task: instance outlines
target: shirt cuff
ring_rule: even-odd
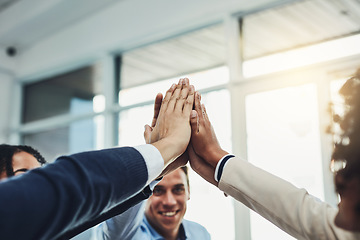
[[[217,165],[216,166],[214,175],[214,179],[218,182],[220,181],[222,174],[224,168],[229,159],[235,157],[234,155],[228,154],[226,155],[220,159]]]
[[[153,180],[159,176],[162,171],[164,167],[164,161],[160,153],[157,148],[150,144],[144,144],[146,145],[142,145],[134,147],[143,157],[147,167],[148,175],[148,180],[146,184],[146,185],[150,184]]]

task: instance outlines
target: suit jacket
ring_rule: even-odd
[[[334,221],[337,211],[337,209],[321,201],[310,195],[303,189],[299,189],[288,182],[254,166],[247,162],[236,157],[229,160],[225,165],[222,176],[219,183],[219,188],[227,194],[233,197],[247,206],[289,234],[298,239],[321,239],[328,240],[332,239],[349,240],[360,239],[360,234],[355,234],[341,229],[335,226]]]
[[[36,169],[17,177],[13,177],[0,183],[0,237],[5,240],[28,239],[53,239],[64,238],[68,233],[96,220],[99,216],[110,212],[124,202],[128,204],[123,206],[130,207],[128,200],[144,188],[148,180],[147,166],[142,155],[135,148],[125,147],[75,154],[70,156],[60,157],[57,161],[42,168]]]

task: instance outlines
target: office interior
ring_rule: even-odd
[[[157,0],[0,0],[0,127],[0,143],[32,145],[36,148],[51,162],[59,155],[118,146],[133,146],[143,144],[144,124],[151,124],[154,98],[158,92],[165,93],[168,87],[182,77],[187,77],[200,93],[222,147],[259,167],[285,179],[320,199],[336,206],[339,199],[335,192],[330,164],[334,136],[327,133],[328,127],[332,125],[331,114],[342,112],[342,101],[337,92],[346,79],[360,66],[360,0],[187,0],[179,1]],[[294,239],[206,182],[194,173],[190,171],[191,197],[185,218],[198,222],[207,228],[214,240],[233,239]],[[91,233],[87,231],[73,239],[88,239]]]

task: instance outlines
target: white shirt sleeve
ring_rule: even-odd
[[[146,184],[147,185],[149,184],[160,175],[164,167],[164,161],[160,153],[157,148],[150,144],[145,144],[138,146],[134,147],[136,150],[140,152],[144,159],[147,167],[148,173],[148,180]]]

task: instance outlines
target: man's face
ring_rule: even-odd
[[[26,152],[17,152],[19,153],[15,153],[12,158],[12,163],[14,174],[15,176],[23,173],[34,168],[37,168],[41,166],[41,165],[34,156]],[[0,175],[0,179],[4,179],[7,178],[6,171],[3,171]]]
[[[338,191],[341,198],[341,202],[339,204],[339,209],[338,213],[335,218],[335,224],[339,227],[351,231],[360,232],[360,180],[357,178],[353,178],[352,180],[346,181],[340,176],[336,176],[336,180],[335,184],[339,184],[340,180],[343,187],[340,189]]]
[[[152,227],[162,235],[167,235],[172,232],[177,232],[181,223],[183,218],[186,211],[186,205],[189,198],[189,188],[187,184],[186,176],[183,170],[179,168],[173,172],[163,177],[163,179],[156,185],[154,189],[153,194],[147,201],[145,210],[145,214],[148,220]]]

